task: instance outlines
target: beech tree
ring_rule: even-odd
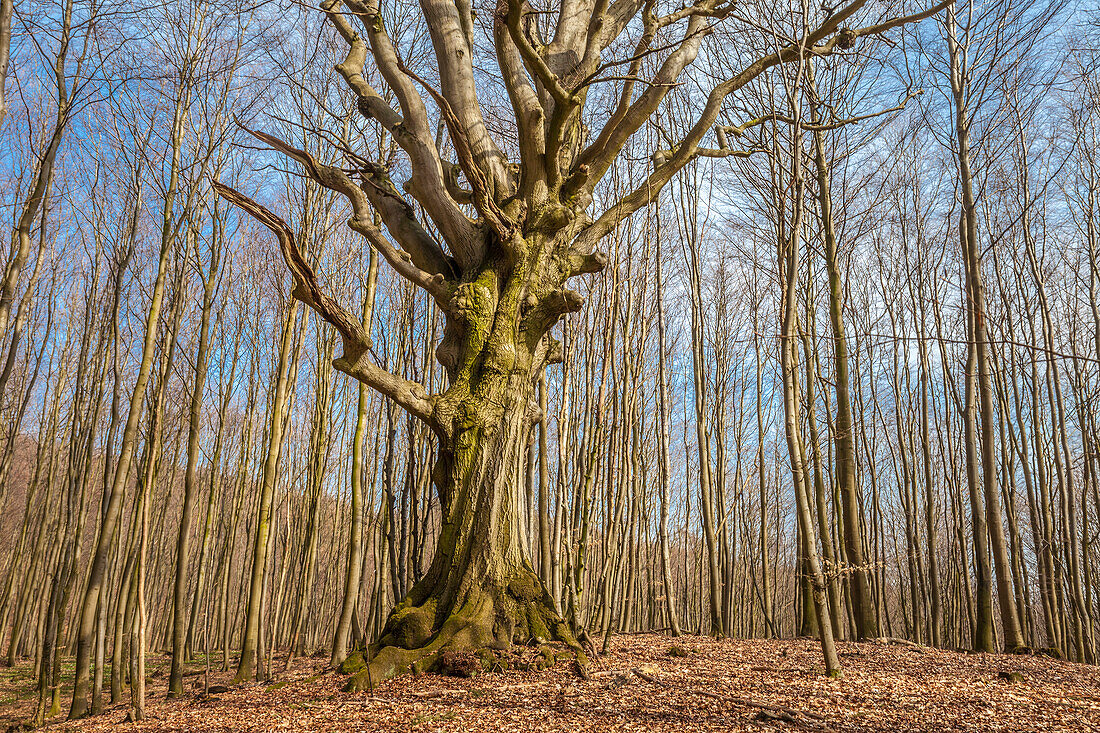
[[[1078,3],[958,0],[929,20],[870,39],[844,31],[900,22],[938,0],[866,4],[843,20],[799,3],[702,7],[585,5],[498,6],[431,16],[416,2],[317,8],[292,2],[240,7],[181,0],[125,10],[102,0],[15,1],[0,158],[0,195],[10,237],[0,275],[0,657],[23,701],[0,714],[4,725],[98,714],[161,717],[158,697],[209,693],[234,679],[274,684],[326,663],[361,687],[407,668],[469,673],[635,647],[618,634],[723,636],[738,640],[820,635],[833,674],[851,649],[828,655],[833,639],[1032,652],[1093,663],[1100,634],[1100,462],[1100,141],[1099,27]],[[441,65],[428,24],[465,55]]]
[[[740,71],[718,82],[699,98],[692,120],[655,154],[649,174],[606,210],[594,210],[594,192],[616,163],[627,142],[653,118],[688,67],[705,57],[712,38],[730,42],[768,22],[781,8],[703,0],[669,11],[652,0],[568,0],[546,9],[514,0],[498,2],[488,20],[478,20],[469,1],[421,0],[419,5],[430,39],[430,60],[413,69],[409,51],[391,34],[379,0],[329,0],[322,6],[328,21],[347,45],[347,56],[337,67],[366,123],[383,127],[406,158],[400,167],[343,149],[346,167],[332,165],[261,130],[254,137],[298,163],[304,175],[347,198],[352,211],[348,224],[402,277],[434,301],[446,322],[435,356],[447,375],[446,388],[433,392],[376,364],[362,322],[327,293],[286,222],[254,200],[220,184],[217,191],[274,232],[295,282],[294,295],[337,329],[344,345],[335,368],[381,392],[431,430],[437,445],[432,476],[444,518],[430,568],[393,610],[354,685],[362,686],[402,672],[439,667],[446,652],[472,652],[549,639],[567,643],[582,668],[588,663],[575,630],[560,616],[530,559],[520,514],[518,487],[531,430],[541,417],[535,389],[546,367],[563,356],[551,329],[564,315],[583,308],[583,297],[568,286],[571,279],[604,268],[601,240],[626,219],[653,201],[663,186],[692,159],[742,154],[719,141],[707,143],[736,92],[776,65],[851,49],[863,38],[933,15],[945,2],[911,13],[866,19],[866,0],[847,2],[826,12],[795,9],[801,31],[788,39],[776,32],[771,52],[747,58]],[[483,107],[488,70],[505,89],[514,117],[504,124]],[[367,81],[376,72],[385,82],[386,96]],[[409,176],[399,184],[392,179],[399,169]]]

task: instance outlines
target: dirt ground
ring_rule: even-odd
[[[278,661],[273,682],[248,684],[203,696],[203,675],[188,676],[190,691],[183,699],[165,700],[166,658],[153,658],[146,720],[139,724],[125,722],[126,705],[113,707],[100,716],[69,723],[59,716],[47,726],[51,731],[200,731],[204,732],[269,731],[443,731],[459,733],[525,731],[731,731],[792,730],[857,731],[1100,731],[1100,668],[1038,657],[957,653],[895,645],[840,643],[843,679],[825,678],[817,644],[809,640],[752,641],[640,635],[616,637],[611,654],[594,663],[590,680],[580,679],[568,663],[544,672],[493,672],[466,679],[435,676],[407,677],[382,683],[371,693],[343,693],[345,677],[325,669],[325,658],[300,659],[284,671]],[[0,669],[0,730],[26,719],[34,702],[30,668]],[[214,673],[210,685],[225,684],[229,673]]]

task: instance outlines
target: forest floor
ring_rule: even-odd
[[[579,679],[570,663],[542,672],[493,672],[466,679],[429,675],[396,679],[379,684],[372,693],[344,693],[345,677],[325,669],[326,658],[297,659],[285,669],[277,660],[272,684],[251,683],[203,696],[203,675],[186,678],[191,691],[181,699],[165,701],[167,658],[151,659],[146,720],[139,724],[125,722],[126,705],[114,706],[102,715],[69,724],[60,715],[47,729],[78,732],[173,731],[231,732],[290,731],[331,732],[390,731],[505,732],[514,731],[972,731],[1100,731],[1100,668],[1035,656],[969,654],[897,645],[840,643],[843,679],[825,678],[818,645],[810,640],[722,640],[649,634],[616,636],[610,653],[592,665],[590,680]],[[0,669],[0,731],[30,715],[34,692],[29,668]],[[212,673],[210,685],[223,685],[230,673]]]

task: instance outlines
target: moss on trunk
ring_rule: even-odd
[[[367,665],[349,680],[349,689],[360,690],[396,675],[437,671],[468,672],[474,656],[485,669],[500,663],[515,644],[537,647],[556,641],[565,647],[584,669],[588,662],[569,625],[554,609],[555,604],[531,564],[520,520],[521,502],[517,483],[533,417],[529,374],[512,372],[482,379],[458,401],[436,407],[453,415],[454,437],[440,449],[434,474],[441,500],[443,520],[433,561],[425,576],[392,611],[378,640],[366,651]]]
[[[581,666],[587,666],[587,659],[564,620],[556,613],[538,578],[530,568],[521,569],[505,587],[479,583],[472,586],[461,604],[441,612],[438,598],[432,597],[417,607],[407,598],[391,612],[380,639],[368,650],[369,661],[348,680],[347,690],[367,690],[382,680],[408,673],[442,672],[469,677],[474,671],[468,666],[471,655],[477,659],[480,670],[488,671],[496,665],[507,666],[506,653],[515,645],[538,647],[541,656],[540,667],[549,666],[559,659],[546,643],[554,641],[564,644]]]
[[[552,237],[534,232],[501,243],[490,237],[495,254],[486,257],[478,270],[465,275],[445,307],[446,327],[435,355],[448,374],[447,390],[431,399],[431,413],[426,419],[440,443],[432,476],[440,502],[442,520],[434,557],[428,570],[390,614],[378,639],[366,652],[367,667],[355,673],[348,686],[361,690],[394,675],[447,669],[462,674],[474,671],[474,658],[487,668],[501,663],[515,644],[539,647],[553,642],[585,670],[588,664],[574,631],[555,610],[555,603],[532,566],[521,514],[525,509],[521,487],[531,429],[542,417],[534,389],[548,364],[560,359],[560,346],[548,333],[562,314],[578,309],[582,298],[564,287],[565,280],[581,271],[593,271],[590,264],[572,262],[569,245],[576,232],[568,231]],[[560,656],[551,650],[538,665]]]

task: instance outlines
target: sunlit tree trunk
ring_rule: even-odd
[[[819,560],[816,534],[808,490],[807,464],[801,430],[802,402],[798,382],[798,283],[799,279],[804,187],[799,107],[797,101],[794,105],[794,121],[791,145],[792,207],[789,237],[778,241],[778,264],[781,274],[782,295],[781,300],[780,359],[786,439],[796,502],[796,513],[813,604],[813,610],[825,663],[826,674],[833,677],[840,676],[842,671],[836,651],[827,603],[825,578]]]
[[[270,415],[267,445],[259,496],[259,506],[252,546],[251,570],[241,654],[234,680],[240,682],[251,679],[258,671],[258,652],[263,584],[267,566],[269,538],[276,479],[276,471],[282,447],[291,360],[290,355],[298,312],[297,301],[292,300],[286,303],[276,368],[276,377],[269,411]]]
[[[355,426],[352,443],[350,502],[351,523],[347,569],[345,577],[345,588],[330,660],[333,666],[338,666],[346,658],[353,614],[359,600],[362,571],[363,473],[363,442],[367,419],[368,387],[360,382],[357,388],[358,394]],[[364,297],[362,313],[363,330],[368,334],[372,332],[374,304],[377,291],[377,279],[379,263],[377,251],[370,249],[366,293]]]
[[[1011,650],[1024,645],[1011,583],[1011,574],[1005,543],[997,480],[995,420],[989,359],[989,341],[985,289],[983,281],[976,206],[971,169],[969,132],[971,120],[967,107],[968,71],[963,52],[957,39],[953,4],[948,10],[948,42],[951,65],[950,77],[954,108],[956,152],[962,201],[959,225],[966,284],[968,335],[968,352],[966,374],[966,411],[967,473],[971,496],[977,576],[978,612],[974,643],[976,650],[993,651],[993,640],[990,551],[997,571],[997,586],[1005,648]],[[984,508],[979,491],[979,481],[984,497]]]
[[[191,529],[198,486],[198,466],[202,411],[209,358],[210,338],[210,323],[220,263],[220,253],[215,248],[211,254],[209,270],[203,279],[203,286],[198,339],[196,348],[189,414],[183,501],[177,537],[172,608],[172,648],[168,694],[169,698],[182,695],[183,668],[185,663],[188,608],[188,591],[190,579]],[[198,259],[198,234],[192,230],[188,236]]]
[[[848,348],[843,315],[844,287],[841,275],[833,210],[830,169],[821,130],[813,130],[814,156],[819,211],[821,220],[828,285],[828,298],[834,363],[836,408],[834,437],[836,456],[836,480],[840,497],[844,547],[849,567],[845,569],[856,626],[855,631],[858,640],[880,636],[871,596],[870,572],[863,548],[862,518],[859,499],[858,476],[849,382]],[[811,123],[821,124],[817,104],[811,106]]]
[[[657,213],[657,230],[654,237],[656,244],[655,264],[656,272],[656,302],[658,325],[658,375],[659,389],[657,397],[658,403],[660,510],[658,531],[660,547],[662,582],[666,610],[672,635],[677,637],[681,634],[679,616],[673,592],[668,532],[668,522],[670,469],[669,448],[670,441],[668,380],[666,373],[666,331],[661,230]]]

